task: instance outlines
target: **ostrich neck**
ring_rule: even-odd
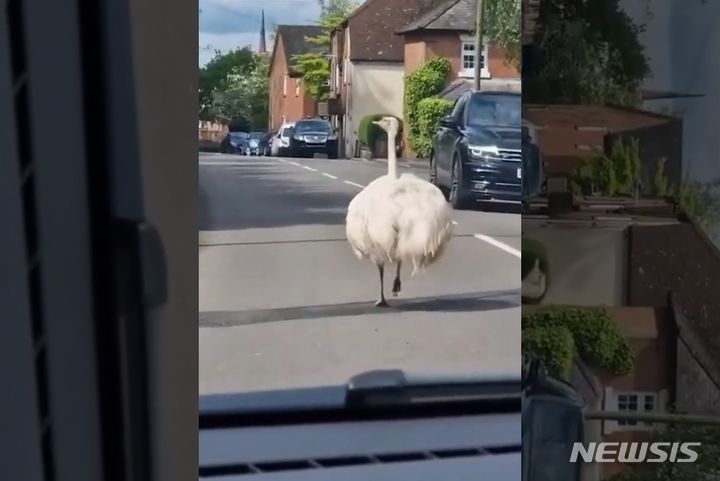
[[[396,151],[395,136],[392,132],[388,132],[388,141],[387,145],[388,153],[388,175],[393,178],[397,178],[397,162]]]

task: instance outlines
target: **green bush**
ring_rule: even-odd
[[[566,380],[570,378],[575,352],[575,346],[572,333],[566,327],[557,327],[542,326],[535,328],[522,329],[522,352],[524,358],[538,358],[543,360],[550,375],[559,379]]]
[[[358,139],[361,145],[368,148],[372,148],[375,144],[375,140],[383,133],[382,128],[372,122],[382,119],[381,118],[385,115],[379,114],[374,114],[363,117],[361,120],[358,127]]]
[[[553,306],[522,316],[522,331],[533,329],[548,329],[556,335],[561,336],[563,329],[567,329],[572,335],[575,348],[575,354],[586,363],[605,369],[615,375],[623,375],[628,373],[632,370],[634,359],[634,353],[629,343],[612,320],[607,309],[603,307],[575,307]],[[533,354],[549,365],[564,366],[567,362],[572,362],[572,358],[568,361],[566,351],[559,351],[554,354],[545,350],[533,352],[530,344],[528,353]]]
[[[597,157],[584,160],[572,175],[571,182],[573,191],[577,194],[590,195],[596,190],[603,195],[612,196],[620,195],[625,196],[632,196],[640,176],[639,142],[633,138],[627,144],[621,140],[616,141],[613,145],[609,155],[604,154]]]
[[[445,85],[451,67],[449,59],[439,57],[434,57],[423,64],[405,78],[404,104],[405,116],[408,122],[408,138],[411,148],[417,153],[425,147],[423,144],[428,134],[423,132],[419,122],[420,115],[419,105],[422,100],[435,96],[441,92]]]
[[[427,158],[430,154],[432,142],[432,137],[436,130],[439,121],[443,116],[447,115],[452,107],[453,103],[446,99],[433,97],[423,99],[418,103],[416,116],[417,132],[410,140],[411,146],[419,158]]]

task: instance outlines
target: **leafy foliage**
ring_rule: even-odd
[[[230,124],[233,130],[260,130],[267,127],[268,111],[268,87],[268,75],[269,63],[267,58],[258,56],[252,70],[245,74],[229,76],[224,89],[214,91],[212,98],[212,113],[214,118]]]
[[[318,101],[327,99],[329,92],[328,82],[331,73],[328,56],[315,52],[293,56],[293,68],[302,78],[302,83],[305,90],[312,98]],[[319,0],[321,11],[319,24],[322,28],[322,33],[317,36],[305,38],[309,43],[321,47],[328,52],[330,51],[332,31],[340,25],[355,6],[356,2],[352,0]]]
[[[565,380],[569,379],[571,373],[575,350],[574,340],[571,331],[565,327],[543,326],[522,329],[522,348],[523,358],[536,358],[543,359],[549,374],[554,377]]]
[[[433,97],[442,91],[451,67],[449,59],[441,57],[434,57],[424,63],[405,78],[404,108],[409,130],[408,134],[410,146],[420,158],[429,154],[429,137],[433,133],[425,130],[432,115],[431,109],[441,106],[437,104],[424,106],[426,110],[421,113],[420,102],[424,99]]]
[[[634,354],[631,346],[613,322],[607,309],[603,307],[574,307],[552,306],[522,316],[523,348],[525,348],[526,331],[537,329],[546,329],[550,332],[541,336],[563,336],[562,330],[566,329],[572,334],[574,349],[569,355],[566,349],[553,351],[545,348],[546,343],[540,344],[536,351],[532,349],[539,341],[534,337],[525,353],[528,357],[542,359],[547,366],[555,366],[556,371],[551,373],[563,379],[568,379],[562,369],[577,356],[586,363],[605,369],[616,375],[626,374],[632,370],[634,359]],[[530,336],[539,336],[539,334],[531,332]]]
[[[693,463],[644,463],[636,465],[632,465],[630,470],[611,477],[609,481],[689,481],[712,480],[720,478],[720,427],[714,426],[679,424],[672,424],[661,430],[657,431],[653,434],[653,441],[672,443],[679,442],[698,442],[702,444],[696,447],[699,459]]]
[[[199,71],[199,84],[200,116],[202,120],[216,120],[213,110],[215,93],[226,91],[236,78],[248,75],[255,69],[259,59],[248,46],[225,53],[217,51],[214,57],[203,67]]]
[[[411,138],[411,144],[415,152],[419,158],[427,158],[430,154],[432,147],[432,138],[438,126],[440,119],[449,113],[453,105],[452,102],[446,99],[432,97],[421,100],[417,106],[417,115],[416,119],[418,132],[415,136]]]
[[[678,189],[671,189],[670,194],[676,198],[684,214],[689,218],[695,221],[704,229],[711,229],[716,227],[720,221],[720,180],[717,179],[711,182],[702,183],[704,182],[684,180]]]
[[[599,104],[635,105],[638,101],[637,92],[642,82],[649,73],[648,62],[643,47],[638,38],[643,29],[634,23],[619,5],[619,0],[589,0],[582,2],[571,0],[558,0],[542,3],[535,40],[536,45],[534,61],[523,73],[523,89],[527,101],[542,103]]]
[[[622,140],[615,141],[609,155],[603,154],[597,157],[584,160],[576,170],[571,179],[572,190],[577,194],[589,195],[599,193],[609,196],[621,195],[626,196],[634,195],[636,187],[639,185],[640,171],[639,142],[635,139],[630,139],[627,143]]]
[[[521,40],[521,0],[485,0],[483,5],[484,11],[483,32],[485,37],[495,45],[502,48],[505,52],[507,62],[514,65],[519,68],[520,64]]]
[[[654,179],[653,185],[655,194],[658,196],[663,197],[670,195],[670,185],[667,177],[666,166],[667,160],[664,158],[660,158],[658,162]]]

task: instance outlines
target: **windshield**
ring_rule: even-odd
[[[248,139],[249,135],[248,133],[244,132],[230,132],[229,134],[232,139],[239,140],[244,140]]]
[[[295,126],[295,131],[299,133],[308,132],[331,132],[332,128],[329,122],[320,120],[315,121],[304,121],[298,122]]]
[[[469,126],[478,127],[507,127],[520,128],[521,124],[521,97],[518,95],[473,95],[469,101],[467,123]]]
[[[258,140],[263,138],[266,134],[265,132],[253,132],[248,136],[252,139],[256,139]]]
[[[305,85],[295,95],[295,87],[313,76],[276,82],[253,66],[270,60],[249,50],[209,62],[207,76],[213,78],[226,61],[238,72],[252,72],[223,97],[224,82],[216,85],[218,104],[204,112],[233,118],[223,121],[244,132],[281,131],[270,143],[247,141],[216,155],[200,157],[198,178],[199,206],[199,393],[219,395],[346,385],[355,375],[372,370],[401,370],[423,379],[509,376],[520,373],[520,215],[511,203],[493,210],[472,200],[454,210],[440,189],[429,184],[428,160],[410,149],[431,145],[431,135],[417,134],[402,110],[402,78],[394,75],[368,75],[354,80],[368,83],[353,91],[352,102],[304,100]],[[371,193],[388,173],[388,159],[394,151],[401,179],[392,189]],[[493,179],[518,191],[520,161],[508,166],[510,180]],[[441,166],[448,178],[446,195],[451,192],[450,165]],[[396,28],[386,25],[388,38],[382,41],[390,45]],[[484,184],[466,175],[467,186]],[[384,128],[398,133],[392,139]]]

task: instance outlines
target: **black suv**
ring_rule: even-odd
[[[433,139],[430,160],[430,181],[448,193],[448,197],[454,208],[462,208],[474,201],[506,202],[519,203],[522,198],[522,162],[521,95],[509,92],[467,92],[456,101],[450,114],[441,119],[439,128]]]
[[[332,126],[328,121],[321,119],[305,119],[297,121],[292,129],[292,133],[288,150],[288,155],[292,157],[312,157],[316,154],[326,154],[328,158],[335,159],[338,157],[338,144],[337,137]]]

